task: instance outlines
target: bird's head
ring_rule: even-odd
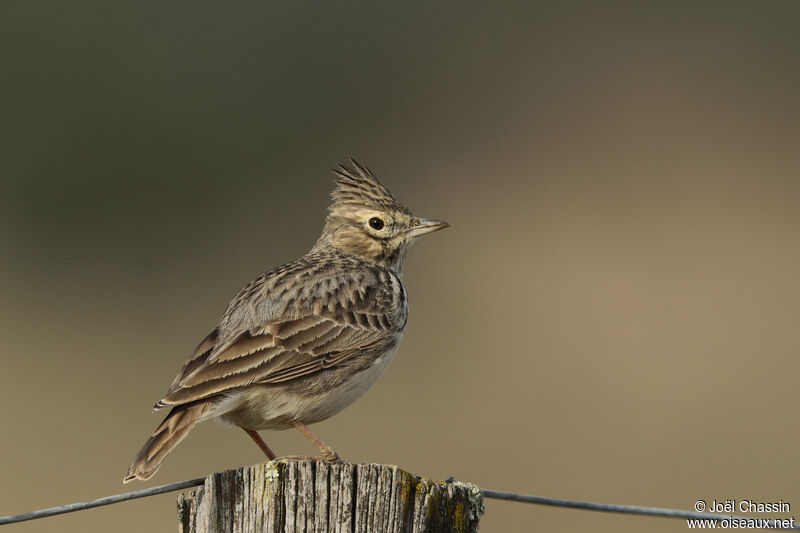
[[[374,176],[370,170],[351,159],[352,168],[341,165],[333,172],[338,176],[336,189],[331,194],[333,200],[322,234],[314,249],[331,246],[367,261],[399,271],[406,251],[410,244],[418,237],[449,226],[445,221],[415,217],[410,210],[398,202],[391,194]]]

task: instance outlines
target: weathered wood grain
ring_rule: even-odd
[[[482,494],[476,486],[459,482],[437,482],[411,474],[395,466],[374,464],[354,464],[343,462],[281,460],[213,474],[206,478],[204,486],[178,497],[179,533],[252,533],[271,532],[302,533],[372,533],[376,532],[453,533],[476,533],[483,508]]]

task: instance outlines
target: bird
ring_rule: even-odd
[[[403,336],[408,317],[408,299],[403,280],[403,262],[410,245],[421,236],[450,226],[443,220],[416,217],[377,180],[372,171],[350,158],[349,165],[340,164],[334,171],[336,179],[322,233],[311,249],[302,257],[264,273],[243,287],[229,304],[216,327],[201,342],[177,374],[164,397],[155,404],[154,410],[170,409],[167,415],[133,460],[123,482],[153,477],[166,457],[199,422],[212,419],[244,430],[271,461],[277,457],[257,431],[297,429],[323,453],[314,459],[337,461],[340,456],[307,426],[333,416],[362,396],[387,369]]]

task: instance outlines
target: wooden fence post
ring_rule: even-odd
[[[479,518],[483,511],[482,493],[475,485],[458,482],[437,482],[411,474],[395,466],[388,465],[296,460],[280,460],[213,474],[207,477],[204,485],[178,498],[179,533],[342,532],[440,532],[477,533]]]

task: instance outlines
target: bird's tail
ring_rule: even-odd
[[[198,403],[176,406],[162,422],[144,445],[133,461],[123,481],[127,483],[135,479],[146,480],[156,473],[163,461],[173,448],[179,444],[197,422],[201,420],[203,416],[211,407],[210,402],[200,402]]]

